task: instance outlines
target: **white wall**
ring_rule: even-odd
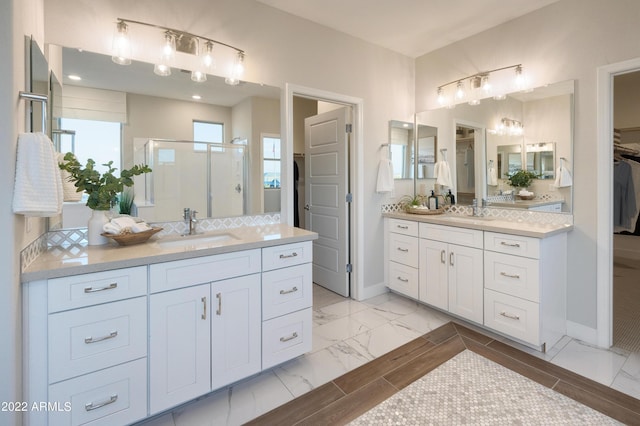
[[[0,244],[0,340],[3,344],[3,348],[0,352],[0,375],[2,382],[0,386],[0,401],[21,401],[22,340],[21,335],[21,308],[19,251],[40,234],[44,228],[44,220],[34,219],[29,220],[30,232],[27,232],[27,221],[21,216],[14,215],[11,210],[15,169],[16,143],[19,132],[25,131],[25,103],[18,100],[18,91],[26,89],[25,66],[25,35],[33,35],[40,45],[44,47],[43,14],[43,0],[0,0],[0,55],[6,59],[0,62],[0,132],[4,155],[0,156],[0,194],[5,202],[0,210],[0,220],[4,225],[4,244]],[[0,415],[0,425],[20,425],[21,418],[19,413],[2,411]]]
[[[640,2],[633,0],[562,0],[556,3],[457,43],[418,58],[416,62],[416,110],[421,111],[436,105],[436,86],[484,70],[521,63],[529,75],[533,86],[572,79],[576,79],[574,140],[573,159],[575,229],[568,235],[568,319],[591,330],[596,328],[596,207],[594,203],[598,177],[596,173],[597,144],[596,113],[596,80],[598,67],[640,56],[640,27],[637,22],[640,17]]]

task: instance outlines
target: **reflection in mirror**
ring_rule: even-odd
[[[418,182],[422,179],[432,179],[436,177],[434,173],[437,145],[437,128],[421,124],[418,124],[417,145],[417,170],[416,175]]]
[[[497,158],[496,163],[497,179],[507,180],[509,176],[522,169],[522,143],[518,144],[502,145],[497,145]],[[491,145],[491,136],[488,139],[488,146]],[[497,186],[497,180],[493,185],[490,186]],[[494,161],[493,159],[488,161]]]
[[[389,151],[393,165],[394,179],[412,179],[414,175],[413,165],[414,147],[414,128],[413,123],[391,120],[389,123]]]
[[[526,93],[520,92],[509,94],[505,100],[482,99],[481,104],[476,106],[461,103],[452,109],[441,108],[422,112],[416,115],[417,122],[425,123],[438,128],[439,148],[455,148],[451,145],[448,146],[441,141],[455,141],[456,123],[466,122],[481,123],[486,129],[486,147],[482,148],[483,156],[476,152],[474,165],[476,169],[476,198],[481,192],[478,188],[480,178],[485,179],[484,193],[490,197],[505,191],[512,189],[506,181],[506,173],[518,167],[518,160],[521,168],[527,167],[527,161],[534,167],[539,167],[545,179],[535,179],[530,190],[535,193],[537,199],[554,199],[561,205],[562,212],[572,212],[572,187],[555,188],[549,185],[557,165],[555,158],[565,157],[572,162],[573,142],[573,104],[574,82],[571,80],[539,87]],[[523,134],[519,136],[497,131],[504,117],[519,121],[523,127]],[[542,142],[553,144],[551,149],[544,149],[548,153],[531,156],[529,160],[524,155],[525,146]],[[520,153],[510,153],[504,147],[498,156],[498,146],[519,145]],[[490,169],[492,164],[495,168],[495,180],[491,179]],[[452,170],[452,174],[457,176],[458,170]],[[458,166],[451,161],[452,168]],[[465,201],[458,198],[460,204]]]
[[[30,86],[27,90],[33,93],[49,96],[49,72],[48,65],[43,52],[40,48],[35,40],[27,38],[30,52]],[[46,129],[47,104],[41,102],[31,101],[31,105],[30,124],[32,132],[46,132],[50,137],[50,128]]]
[[[475,163],[476,149],[476,137],[477,133],[475,128],[462,125],[456,125],[456,155],[455,160],[457,200],[458,204],[471,204],[474,198],[479,198],[476,193]]]
[[[198,150],[205,145],[192,143],[211,141],[207,136],[197,136],[197,122],[220,127],[219,137],[215,136],[220,149],[238,140],[246,141],[243,151],[241,189],[242,209],[236,208],[231,215],[251,215],[274,211],[273,207],[268,207],[274,191],[279,192],[287,188],[265,189],[265,178],[260,174],[268,168],[261,149],[265,135],[280,137],[280,88],[245,82],[233,87],[224,83],[224,78],[208,76],[207,81],[198,83],[192,81],[189,73],[176,70],[169,77],[160,77],[154,74],[152,64],[133,61],[131,65],[125,66],[114,64],[109,56],[68,48],[62,48],[63,88],[61,117],[92,121],[105,121],[119,124],[121,138],[108,156],[101,161],[95,159],[98,164],[112,160],[121,164],[121,168],[130,168],[145,153],[144,144],[151,140],[191,141],[191,156],[175,156],[174,170],[189,170],[194,179],[180,178],[169,182],[146,184],[148,179],[161,179],[160,173],[152,173],[136,181],[135,188],[136,205],[142,218],[149,221],[176,221],[182,218],[182,208],[197,208],[201,217],[227,217],[231,214],[223,206],[229,206],[229,200],[218,187],[224,186],[228,179],[223,170],[230,173],[233,162],[221,163],[213,160],[219,153],[214,149],[210,150],[211,161],[207,160],[209,149]],[[198,201],[202,208],[177,203],[196,203],[190,200],[176,201],[172,208],[157,209],[148,219],[142,214],[151,210],[154,200],[175,197],[175,193],[188,190],[202,193],[205,201]],[[90,132],[87,137],[77,131],[74,139],[66,138],[65,146],[73,145],[75,150],[89,149],[90,154],[97,151],[90,146],[98,141],[96,132]],[[213,181],[194,178],[199,174],[206,175],[208,167],[214,168],[211,174]],[[68,75],[78,75],[82,80],[70,80]],[[76,226],[86,226],[86,221],[80,220]],[[270,158],[268,166],[273,166],[272,162],[281,160]],[[155,189],[154,194],[146,194],[150,187]],[[65,127],[66,132],[77,130]],[[193,162],[195,158],[205,160]],[[250,160],[251,167],[245,167]]]
[[[552,141],[547,143],[525,144],[526,164],[526,170],[534,172],[541,179],[555,179],[555,145]]]

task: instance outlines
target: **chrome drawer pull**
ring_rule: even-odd
[[[294,286],[292,289],[288,290],[280,290],[280,292],[278,292],[282,295],[297,292],[298,290],[298,288]]]
[[[502,241],[500,244],[505,246],[519,248],[520,246],[520,244],[518,243],[509,243]]]
[[[396,224],[397,228],[407,230],[409,227],[406,225],[397,225]]]
[[[202,297],[201,300],[203,304],[203,314],[201,315],[201,319],[206,320],[207,318],[207,299],[206,297]]]
[[[450,266],[454,266],[454,254],[452,251],[449,255],[449,260]]]
[[[88,344],[94,343],[110,339],[117,337],[118,333],[117,331],[112,331],[109,335],[97,338],[89,337],[84,339],[84,343]]]
[[[216,297],[218,300],[218,308],[215,314],[220,316],[222,311],[222,297],[221,293],[217,293],[216,296]]]
[[[116,394],[112,394],[108,400],[95,404],[93,402],[85,404],[85,410],[88,411],[96,410],[97,409],[113,403],[117,401],[118,397],[118,395]]]
[[[518,279],[521,277],[517,274],[509,274],[504,272],[500,272],[500,275],[505,277]]]
[[[284,255],[282,254],[278,257],[281,259],[283,259],[297,257],[297,252],[293,252],[293,253],[289,255]]]
[[[102,291],[109,290],[117,288],[117,283],[112,283],[107,286],[98,288],[88,287],[84,288],[84,293],[93,293]]]
[[[294,332],[291,336],[287,337],[280,337],[280,341],[282,342],[286,342],[294,339],[298,337],[298,336],[297,332]]]
[[[506,312],[502,311],[504,312],[500,312],[500,315],[510,319],[519,320],[520,318],[520,317],[514,314],[510,314]]]
[[[409,279],[403,278],[399,276],[398,275],[397,280],[402,282],[407,283],[409,282]]]
[[[409,249],[398,247],[397,246],[397,250],[405,253],[409,251]]]
[[[441,252],[441,263],[444,264],[446,263],[446,252],[447,251],[443,250]]]

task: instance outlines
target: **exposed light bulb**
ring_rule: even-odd
[[[231,68],[231,71],[229,76],[225,78],[225,83],[232,85],[238,85],[240,82],[240,80],[244,73],[244,53],[239,51],[237,54],[236,59],[234,63]]]
[[[156,75],[163,76],[167,76],[171,75],[171,69],[168,65],[160,63],[161,64],[156,64],[154,67],[154,72]]]
[[[205,82],[207,79],[206,73],[203,72],[199,70],[195,70],[191,72],[191,80],[195,82]]]
[[[446,101],[444,94],[443,88],[441,87],[439,87],[437,91],[437,99],[438,103],[440,106],[444,106]]]
[[[112,47],[112,62],[122,65],[127,65],[131,64],[131,46],[128,34],[128,27],[126,23],[120,20],[117,24],[116,31],[114,35]]]
[[[154,73],[160,76],[167,76],[171,75],[171,63],[174,57],[176,48],[175,35],[168,30],[165,34],[165,40],[163,45],[159,63],[154,66]]]
[[[516,89],[519,90],[524,90],[526,87],[526,80],[521,66],[519,64],[515,69],[515,79],[514,84]]]
[[[490,94],[492,90],[492,86],[489,80],[489,75],[483,75],[481,78],[481,85],[482,91],[486,96],[490,95]]]
[[[457,83],[455,95],[456,99],[460,100],[464,98],[465,96],[465,92],[464,87],[462,81],[458,81]]]
[[[213,55],[213,44],[210,40],[205,43],[205,50],[202,59],[202,63],[206,70],[207,69],[211,69],[215,68],[215,61]]]

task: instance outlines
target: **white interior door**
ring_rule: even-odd
[[[349,274],[346,267],[349,262],[349,204],[346,200],[348,189],[348,141],[347,124],[349,120],[349,108],[345,107],[327,112],[305,119],[305,224],[307,229],[318,233],[319,237],[313,244],[313,281],[318,284],[345,297],[349,297]]]

